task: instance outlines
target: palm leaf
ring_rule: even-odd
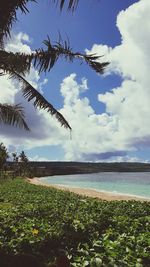
[[[0,50],[0,70],[3,71],[7,70],[8,66],[10,71],[11,69],[11,72],[16,71],[18,73],[19,73],[24,76],[24,75],[30,71],[31,65],[31,60],[32,60],[31,56],[23,53],[18,53],[8,52],[4,50]]]
[[[27,13],[28,11],[27,7],[26,6],[28,2],[36,2],[36,0],[1,0],[0,3],[0,40],[1,48],[3,45],[3,38],[6,36],[10,36],[10,31],[13,25],[13,23],[17,21],[17,17],[16,14],[18,9],[20,9],[23,13]]]
[[[33,86],[24,78],[19,74],[15,72],[11,73],[10,77],[13,78],[17,79],[22,85],[22,89],[23,95],[28,101],[29,103],[32,99],[33,101],[33,103],[36,108],[38,107],[42,109],[47,111],[48,112],[53,116],[55,116],[57,120],[58,120],[60,124],[66,128],[71,130],[71,128],[69,124],[60,112],[57,111],[53,106],[53,105],[48,102]]]
[[[81,63],[85,62],[94,70],[98,73],[103,74],[105,69],[109,63],[110,62],[101,62],[103,63],[98,62],[100,58],[100,57],[95,55],[95,54],[88,55],[77,52],[73,52],[72,48],[70,48],[70,46],[69,42],[65,41],[64,43],[59,41],[54,45],[52,45],[49,37],[42,43],[44,43],[47,49],[45,51],[43,48],[37,50],[29,56],[29,62],[32,59],[33,64],[35,68],[38,68],[39,72],[45,71],[44,72],[50,71],[60,57],[64,57],[67,61],[71,62],[75,59],[77,59],[81,61]]]
[[[70,46],[69,41],[61,42],[56,42],[56,44],[52,45],[49,37],[43,42],[46,47],[45,51],[43,48],[36,50],[30,54],[19,53],[19,52],[15,53],[9,52],[2,50],[0,50],[0,70],[2,70],[6,71],[8,67],[11,72],[15,71],[20,74],[24,76],[26,73],[30,71],[31,65],[33,62],[33,66],[39,70],[39,73],[44,72],[50,71],[56,63],[57,62],[59,58],[63,57],[66,61],[71,62],[73,62],[73,60],[77,59],[81,61],[81,63],[85,62],[94,70],[98,73],[102,74],[109,63],[110,62],[99,62],[100,57],[95,55],[95,54],[88,55],[77,52],[73,52],[72,48]]]
[[[29,12],[27,6],[28,3],[31,2],[36,2],[39,0],[1,0],[0,3],[0,46],[3,47],[4,37],[10,36],[10,31],[13,25],[17,20],[17,12],[19,8],[23,14]],[[57,4],[61,10],[64,8],[65,4],[67,5],[68,9],[74,11],[77,6],[79,0],[49,0],[52,2]]]
[[[79,0],[53,0],[53,2],[57,4],[59,7],[61,11],[64,7],[66,3],[68,10],[70,10],[74,11],[76,8],[78,4]]]
[[[29,129],[27,123],[25,122],[23,109],[19,104],[17,105],[1,104],[0,105],[0,123],[2,123],[12,125],[19,126],[17,127],[23,128],[28,131],[29,131]]]

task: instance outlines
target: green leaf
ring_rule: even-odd
[[[91,265],[91,267],[101,267],[102,265],[102,260],[99,258],[93,258],[90,263]]]

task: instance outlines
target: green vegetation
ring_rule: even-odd
[[[1,171],[4,167],[4,163],[5,164],[8,157],[9,157],[8,154],[7,148],[5,147],[3,143],[0,143],[0,169]]]
[[[19,155],[15,152],[12,153],[13,163],[12,168],[9,169],[12,169],[15,176],[27,177],[31,176],[31,169],[29,165],[28,164],[29,161],[24,151],[22,151]]]
[[[28,157],[26,155],[24,151],[21,151],[20,155],[15,152],[12,153],[12,155],[8,153],[8,151],[4,144],[2,143],[0,143],[0,180],[11,179],[9,178],[13,179],[17,176],[22,177],[32,177],[32,170],[28,163],[29,163]],[[13,160],[11,161],[10,162],[11,166],[9,166],[7,159],[9,158]]]
[[[7,149],[2,142],[1,144],[0,142],[0,179],[8,176],[6,175],[5,174],[5,166],[7,158],[9,157]]]
[[[78,267],[97,267],[101,266],[106,267],[118,267],[131,266],[135,267],[150,266],[150,202],[123,201],[117,202],[118,201],[108,202],[79,196],[75,194],[41,186],[32,185],[23,180],[15,179],[17,180],[7,182],[0,185],[0,240],[1,254],[3,251],[3,262],[7,256],[7,264],[10,256],[21,252],[33,254],[42,261],[48,264],[54,261],[61,249],[65,250],[71,263],[71,266]]]

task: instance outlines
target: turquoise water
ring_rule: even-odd
[[[71,187],[93,189],[97,191],[114,192],[112,193],[125,194],[146,197],[150,198],[150,172],[142,173],[143,172],[134,173],[136,172],[128,173],[130,172],[125,173],[109,172],[102,172],[100,173],[86,174],[70,175],[54,176],[39,178],[42,182],[46,184],[63,185],[69,187]]]

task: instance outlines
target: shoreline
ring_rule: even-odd
[[[28,182],[35,185],[39,185],[47,187],[55,188],[61,190],[74,193],[79,195],[84,196],[96,198],[103,200],[112,201],[118,200],[119,201],[124,200],[128,200],[145,201],[150,201],[150,198],[126,195],[124,194],[114,193],[109,192],[97,191],[93,189],[87,189],[81,188],[69,187],[62,185],[46,184],[42,182],[42,181],[35,177],[36,178],[29,179],[28,177],[27,180]]]

